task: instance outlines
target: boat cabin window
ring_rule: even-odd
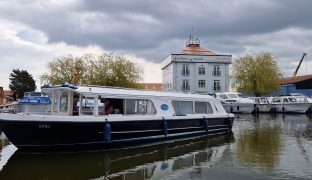
[[[268,100],[265,98],[259,98],[259,103],[268,103]]]
[[[66,113],[67,112],[68,112],[69,95],[69,91],[67,90],[61,89],[57,89],[59,90],[55,90],[54,95],[53,104],[54,102],[54,107],[53,112],[57,113],[62,112]]]
[[[88,97],[82,96],[81,104],[80,102],[79,104],[81,105],[81,109],[80,110],[81,114],[86,115],[93,115],[94,107],[94,97]]]
[[[126,99],[125,107],[126,111],[125,115],[136,114],[140,114],[144,115],[149,114],[156,114],[156,110],[152,102],[152,101],[144,99]]]
[[[61,112],[67,112],[68,110],[68,102],[69,98],[68,91],[64,91],[64,93],[63,91],[60,97],[60,108],[61,106],[60,111]]]
[[[24,97],[28,97],[41,96],[47,96],[47,94],[40,92],[25,92],[24,95]]]
[[[237,100],[229,99],[230,100],[225,100],[225,102],[235,102],[233,103],[237,102]]]
[[[193,108],[193,101],[172,101],[172,104],[174,108],[175,112],[175,114],[192,114],[194,113]]]
[[[278,98],[273,98],[272,101],[274,103],[280,103],[281,102],[281,98],[280,98],[276,97]]]
[[[228,99],[228,98],[225,94],[221,94],[217,96],[219,96],[219,98],[224,99]]]
[[[283,101],[284,102],[288,103],[289,102],[287,98],[284,98]]]
[[[99,101],[98,114],[100,115],[117,114],[124,114],[124,99],[112,98],[98,97],[100,98]]]
[[[289,99],[289,102],[297,102],[296,98],[295,97],[291,97],[287,99]]]
[[[296,97],[297,102],[308,102],[308,100],[304,97]]]
[[[211,106],[209,102],[200,102],[196,101],[195,104],[195,113],[198,114],[202,114],[213,113],[212,107]]]
[[[228,97],[231,98],[238,98],[240,97],[236,94],[228,94]]]

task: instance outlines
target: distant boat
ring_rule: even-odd
[[[38,92],[26,92],[25,91],[24,96],[18,103],[18,112],[22,113],[35,114],[49,114],[50,109],[51,101],[47,94],[46,93]]]
[[[266,97],[252,97],[248,98],[251,99],[256,103],[255,112],[258,113],[258,112],[261,113],[267,113],[271,112],[272,108],[272,105],[270,103],[268,98]]]
[[[47,94],[51,100],[51,104],[49,110],[44,110],[47,114],[29,113],[7,114],[0,114],[0,127],[11,142],[22,151],[55,151],[89,149],[107,149],[119,146],[127,146],[139,143],[147,143],[185,137],[225,134],[231,132],[234,115],[226,112],[219,100],[206,95],[178,93],[145,91],[141,90],[88,86],[75,86],[68,84],[56,86],[46,86],[42,87],[42,92]],[[99,108],[99,102],[107,103],[105,108]],[[112,108],[111,114],[105,115],[103,111],[107,111]]]
[[[312,103],[308,102],[308,101],[306,98],[297,96],[278,96],[272,98],[270,103],[272,104],[272,108],[273,108],[275,112],[290,113],[306,113],[310,108],[312,104]]]
[[[232,92],[225,92],[223,93],[216,93],[216,98],[220,100],[221,100],[222,103],[226,111],[232,113],[251,113],[255,110],[256,104],[254,101],[248,98],[245,98],[241,97],[240,93]]]
[[[290,93],[286,95],[291,96],[296,96],[297,101],[309,101],[307,102],[311,103],[311,105],[308,111],[306,112],[311,113],[312,111],[312,98],[308,96],[301,93]]]

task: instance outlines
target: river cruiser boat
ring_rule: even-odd
[[[20,151],[74,151],[79,149],[84,150],[93,150],[96,148],[113,148],[117,146],[128,146],[132,144],[149,143],[157,141],[167,140],[186,137],[211,135],[222,134],[231,132],[234,115],[226,112],[219,100],[206,95],[164,92],[158,92],[139,90],[115,88],[90,86],[75,86],[68,84],[55,86],[43,86],[42,91],[50,96],[51,100],[51,108],[48,114],[25,113],[9,114],[0,114],[0,126],[7,137]],[[110,102],[110,105],[99,106],[99,102]],[[111,114],[104,113],[113,106]]]
[[[33,113],[38,114],[50,114],[49,110],[50,110],[51,101],[47,94],[40,92],[25,92],[24,95],[24,97],[19,101],[17,105],[18,109],[18,112],[22,113],[26,113],[33,114]]]
[[[274,112],[291,113],[306,113],[310,108],[312,104],[312,103],[308,102],[308,100],[307,99],[303,97],[291,96],[278,96],[272,98],[270,104],[271,102],[272,107]]]
[[[272,105],[270,103],[268,98],[266,97],[250,97],[250,99],[251,99],[256,103],[255,112],[258,113],[267,113],[271,112],[272,108]]]
[[[312,98],[304,94],[300,93],[288,93],[290,94],[286,94],[290,96],[295,96],[298,102],[299,101],[306,102],[306,101],[310,103],[311,103],[311,105],[308,111],[306,112],[311,113],[312,111]]]
[[[240,93],[232,92],[225,92],[223,93],[216,93],[216,98],[220,100],[221,100],[222,103],[226,111],[232,113],[251,113],[255,110],[256,104],[254,101],[248,98],[245,98],[241,97]]]

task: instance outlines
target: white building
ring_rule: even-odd
[[[161,67],[163,74],[163,91],[180,91],[194,93],[200,93],[205,94],[219,92],[224,92],[229,91],[229,66],[232,61],[232,55],[219,55],[207,49],[201,47],[198,39],[194,40],[194,39],[191,35],[190,38],[186,44],[186,48],[183,49],[181,53],[175,54],[171,54],[161,63]]]

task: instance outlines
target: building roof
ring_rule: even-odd
[[[312,74],[308,75],[306,75],[293,77],[283,78],[279,80],[278,84],[282,85],[285,84],[291,84],[299,82],[310,79],[312,79]]]
[[[173,62],[178,63],[176,62],[189,63],[216,63],[231,64],[232,62],[232,55],[224,55],[218,54],[208,49],[204,48],[200,46],[200,41],[198,38],[194,38],[192,34],[191,34],[189,39],[186,43],[186,47],[179,53],[171,53],[161,64],[161,68],[162,70],[172,63]]]
[[[201,47],[199,43],[191,43],[189,44],[182,50],[181,54],[188,55],[215,55],[217,54],[205,48]]]

